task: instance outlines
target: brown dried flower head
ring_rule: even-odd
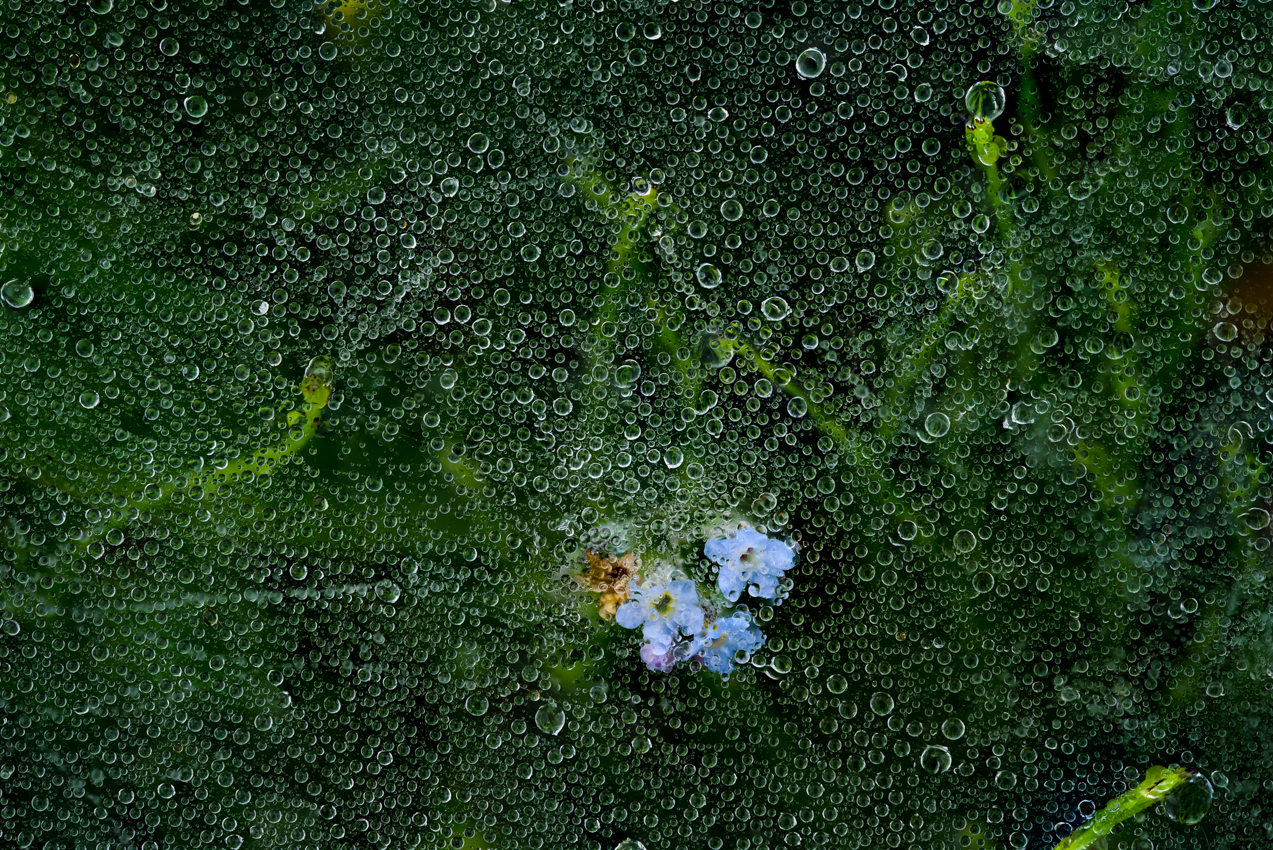
[[[598,610],[603,620],[612,618],[620,605],[627,601],[629,582],[639,569],[640,565],[635,552],[629,552],[617,557],[604,555],[591,551],[586,551],[588,572],[574,575],[577,582],[587,590],[600,594]]]

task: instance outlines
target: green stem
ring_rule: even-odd
[[[270,475],[276,467],[305,448],[315,435],[332,392],[331,370],[324,358],[313,363],[300,387],[305,400],[304,407],[289,413],[289,432],[282,441],[258,449],[247,457],[229,461],[207,472],[197,472],[180,479],[163,484],[150,485],[134,496],[106,523],[85,533],[76,543],[72,557],[83,555],[102,536],[133,521],[144,511],[150,511],[165,505],[177,492],[186,492],[198,499],[216,495],[223,486],[246,479],[251,480]]]
[[[1098,840],[1112,831],[1115,826],[1135,816],[1166,797],[1168,793],[1187,779],[1190,773],[1183,768],[1154,766],[1147,771],[1145,779],[1135,788],[1123,794],[1108,804],[1083,827],[1064,839],[1056,846],[1055,850],[1081,850],[1095,844]]]

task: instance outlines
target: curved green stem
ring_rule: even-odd
[[[1109,803],[1083,827],[1065,838],[1056,846],[1055,850],[1081,850],[1093,845],[1101,838],[1110,833],[1115,826],[1135,816],[1166,797],[1170,792],[1188,778],[1189,772],[1183,768],[1154,766],[1147,771],[1145,779],[1135,788],[1121,795]]]
[[[228,461],[212,470],[196,472],[178,480],[148,486],[133,497],[107,522],[83,534],[76,543],[72,556],[79,556],[89,551],[93,544],[112,530],[123,527],[135,519],[144,511],[151,511],[166,504],[179,492],[191,493],[197,500],[214,495],[225,485],[245,479],[251,480],[271,474],[276,467],[305,448],[314,437],[333,388],[330,367],[325,359],[314,362],[300,387],[305,400],[304,406],[291,412],[288,417],[290,429],[284,440],[258,449],[246,457]]]

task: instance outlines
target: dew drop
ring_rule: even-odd
[[[950,426],[950,422],[949,417],[944,413],[940,412],[936,412],[929,415],[925,420],[924,428],[930,437],[939,438],[948,433]]]
[[[1002,115],[1006,102],[1006,95],[1003,89],[999,84],[992,81],[983,81],[974,84],[967,90],[964,100],[965,106],[971,118],[986,121],[992,121]]]
[[[193,95],[184,99],[184,106],[185,110],[190,117],[196,119],[204,117],[208,111],[208,104],[205,98],[197,95]]]
[[[709,263],[700,264],[695,272],[700,285],[707,289],[713,289],[720,285],[722,281],[722,277],[721,273],[717,267]]]
[[[950,769],[952,762],[951,754],[946,747],[938,745],[927,745],[920,754],[919,763],[922,769],[931,774],[937,774],[942,773]]]
[[[1194,825],[1200,822],[1208,812],[1211,806],[1214,793],[1211,782],[1201,773],[1190,776],[1173,790],[1163,801],[1163,811],[1170,820],[1186,825]]]
[[[563,729],[566,719],[565,712],[553,704],[545,704],[539,708],[535,716],[536,726],[544,733],[555,736]]]
[[[25,308],[31,304],[34,298],[34,290],[25,280],[13,279],[0,286],[0,298],[7,306],[17,309]]]
[[[826,57],[819,49],[811,47],[800,53],[796,60],[796,70],[802,79],[812,79],[818,77],[825,69]]]
[[[771,321],[780,321],[788,316],[790,312],[790,308],[787,302],[782,298],[777,296],[773,296],[765,300],[761,306],[761,311],[765,318]]]

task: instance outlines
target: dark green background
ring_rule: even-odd
[[[1109,847],[1264,847],[1270,834],[1269,396],[1270,19],[1260,4],[705,3],[271,4],[10,1],[0,24],[0,272],[34,288],[30,307],[0,307],[0,600],[0,845],[20,847],[613,847],[629,836],[649,847],[1051,847],[1154,764],[1183,763],[1214,783],[1213,809],[1192,827],[1151,810],[1109,838]],[[635,634],[600,621],[571,578],[586,547],[675,558],[708,586],[700,545],[714,524],[741,518],[801,545],[789,599],[754,611],[769,645],[726,683],[706,671],[645,672]],[[232,475],[210,493],[192,485],[211,469],[282,441],[308,362],[330,357],[336,392],[312,443],[268,475]],[[1002,157],[987,169],[965,143],[964,91],[980,80],[1003,86]],[[827,58],[816,80],[798,76],[794,57],[813,46]],[[948,747],[952,768],[933,774],[920,767],[925,746]],[[556,736],[534,720],[544,704],[567,714]],[[721,271],[719,287],[700,285],[701,263]],[[967,729],[957,741],[940,731],[954,717]]]

